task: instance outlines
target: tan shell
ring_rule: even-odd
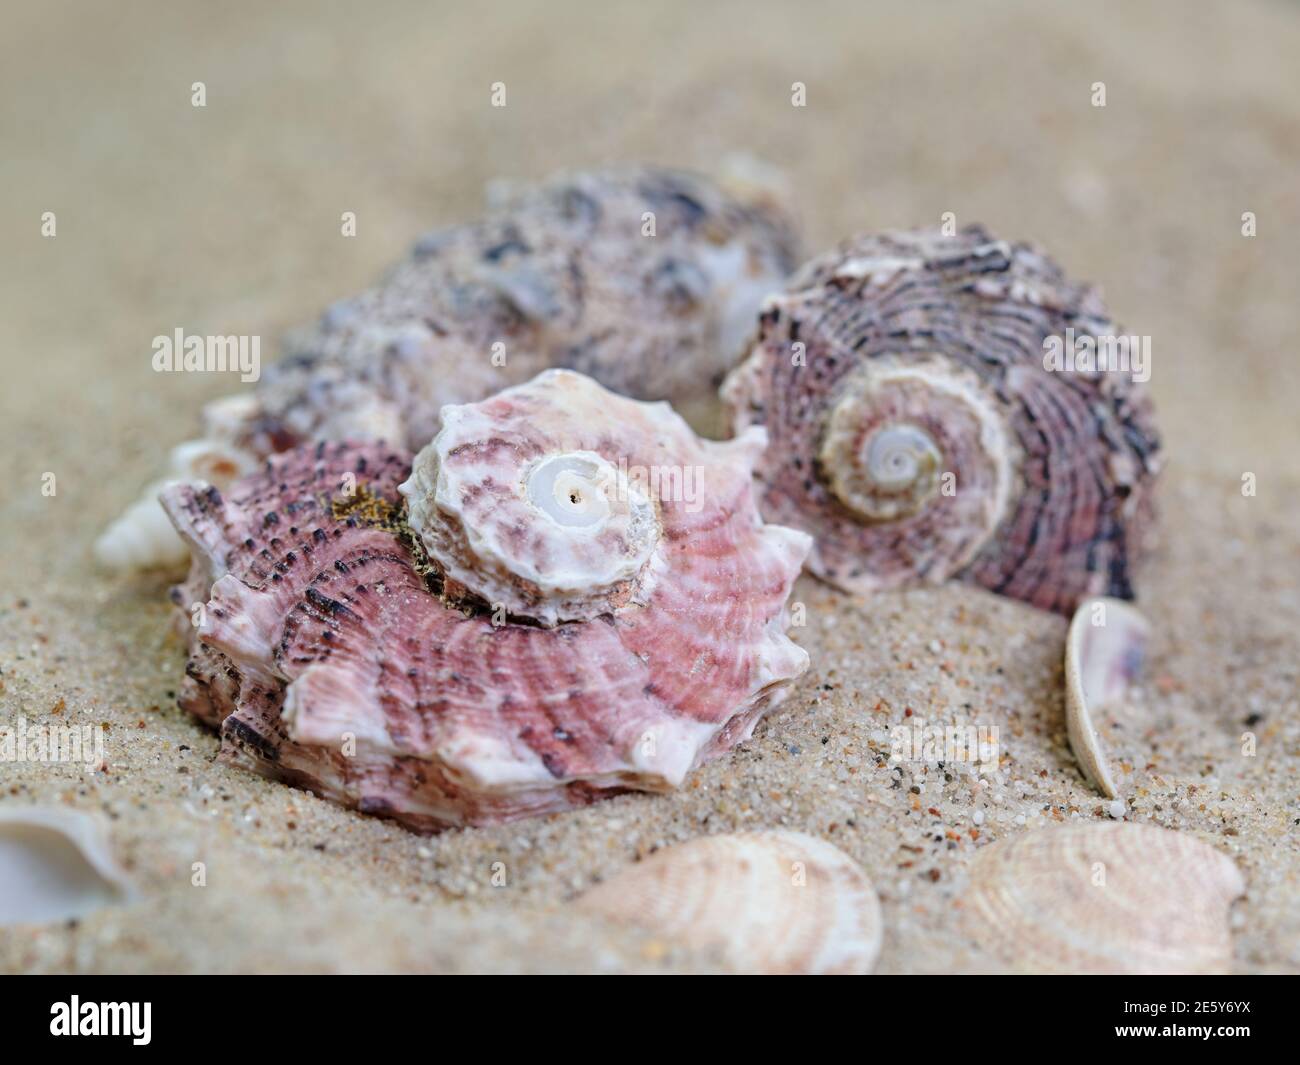
[[[657,853],[579,896],[578,908],[624,924],[640,927],[691,949],[716,952],[727,965],[739,971],[766,974],[862,974],[871,971],[881,948],[882,920],[877,894],[863,870],[837,847],[811,836],[785,830],[710,836],[675,845]]]
[[[1130,685],[1140,675],[1149,633],[1149,625],[1140,613],[1128,603],[1112,598],[1098,597],[1084,601],[1075,612],[1068,631],[1065,657],[1067,730],[1071,747],[1086,779],[1108,798],[1116,798],[1118,790],[1110,771],[1105,753],[1093,723],[1094,714],[1124,699]]]
[[[128,901],[134,895],[130,883],[114,857],[104,822],[93,815],[56,806],[36,806],[0,810],[0,927],[17,924],[53,922],[80,917],[99,908]]]
[[[1246,892],[1243,877],[1231,858],[1187,835],[1147,825],[1119,822],[1054,826],[984,847],[972,864],[969,886],[962,900],[962,922],[976,946],[1011,969],[1021,972],[1107,974],[1228,972],[1231,968],[1232,946],[1228,918],[1231,902]]]

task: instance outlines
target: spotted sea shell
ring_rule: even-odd
[[[582,894],[574,904],[581,910],[651,932],[674,944],[716,956],[723,963],[740,972],[766,974],[861,974],[870,972],[880,951],[883,927],[879,901],[867,874],[841,850],[816,837],[786,830],[702,837],[659,851]]]
[[[1088,594],[1132,597],[1132,563],[1147,530],[1159,450],[1147,394],[1130,372],[1081,368],[1073,358],[1059,370],[1050,356],[1071,337],[1080,351],[1098,345],[1116,365],[1135,365],[1128,341],[1111,343],[1116,331],[1094,289],[1067,281],[1058,267],[1032,246],[998,241],[976,226],[953,236],[921,231],[858,238],[804,266],[782,295],[767,302],[752,351],[723,386],[737,431],[757,424],[767,428],[772,443],[759,469],[764,515],[815,535],[810,571],[847,590],[863,592],[956,577],[1047,609],[1068,613]]]
[[[438,432],[443,405],[475,402],[551,367],[573,368],[628,396],[693,404],[712,395],[751,332],[763,298],[778,288],[795,263],[792,226],[779,201],[752,184],[718,183],[694,174],[651,167],[623,167],[564,175],[497,194],[484,220],[431,233],[375,287],[331,306],[314,325],[291,334],[284,357],[266,368],[251,395],[221,401],[207,413],[202,449],[233,449],[255,460],[297,444],[326,440],[383,440],[415,451]],[[101,538],[96,554],[105,565],[129,569],[165,563],[178,549],[157,517],[156,486]],[[180,469],[168,479],[191,479]],[[233,478],[209,480],[222,488]]]
[[[991,960],[1016,971],[1042,973],[1213,973],[1230,971],[1233,953],[1228,917],[1233,900],[1245,893],[1244,879],[1232,859],[1186,834],[1141,824],[1118,822],[1053,826],[1028,832],[983,848],[971,866],[969,885],[961,900],[962,924],[972,940]]]
[[[223,758],[420,829],[493,822],[574,807],[626,789],[663,790],[678,786],[693,767],[748,738],[757,720],[807,667],[808,656],[786,636],[786,597],[811,544],[806,534],[762,523],[757,511],[751,470],[765,442],[761,429],[724,444],[698,439],[668,405],[620,398],[580,374],[555,369],[478,404],[448,408],[443,430],[416,459],[379,444],[320,444],[288,451],[223,495],[210,487],[174,486],[163,502],[195,555],[190,578],[173,596],[187,614],[200,604],[181,705],[222,730]]]

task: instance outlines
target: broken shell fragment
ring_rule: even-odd
[[[180,704],[222,730],[222,759],[420,829],[501,821],[580,806],[627,789],[663,791],[680,785],[690,769],[746,740],[760,717],[807,667],[808,655],[787,637],[786,598],[810,546],[808,536],[760,521],[751,472],[764,443],[760,429],[724,444],[702,440],[667,406],[620,398],[579,374],[556,369],[480,403],[447,410],[445,427],[418,459],[377,444],[322,444],[287,451],[225,493],[185,485],[167,489],[163,501],[194,556],[190,578],[172,597],[183,610],[202,603]]]
[[[158,500],[160,493],[174,483],[201,483],[223,488],[255,467],[257,462],[245,450],[219,438],[206,437],[180,444],[171,451],[167,476],[146,487],[136,501],[99,536],[94,547],[95,560],[109,569],[126,570],[179,565],[189,556],[186,547],[177,536]],[[219,410],[231,408],[233,399],[241,402],[249,397],[233,397],[210,406]]]
[[[785,830],[702,837],[659,851],[582,894],[574,903],[579,909],[619,923],[638,927],[692,950],[715,952],[727,966],[742,972],[765,974],[864,974],[870,972],[880,952],[883,928],[879,900],[869,879],[859,865],[832,844],[805,834]]]
[[[1131,597],[1131,565],[1150,524],[1152,483],[1161,461],[1148,398],[1129,367],[1090,370],[1072,358],[1058,370],[1047,356],[1066,336],[1109,353],[1121,341],[1095,289],[1068,281],[1057,266],[1030,245],[999,242],[977,226],[953,236],[921,231],[858,238],[808,264],[765,306],[751,353],[723,385],[735,429],[763,425],[772,442],[759,469],[764,515],[815,535],[809,571],[846,590],[858,593],[956,577],[1049,610],[1067,613],[1090,594]]]
[[[497,195],[486,219],[430,234],[374,288],[331,306],[314,325],[290,335],[284,356],[264,370],[254,392],[209,407],[204,445],[232,447],[254,462],[295,445],[323,440],[383,440],[399,448],[419,449],[439,430],[442,406],[476,402],[553,366],[579,370],[624,395],[691,405],[711,396],[752,331],[761,301],[781,284],[796,261],[791,223],[772,195],[746,190],[735,196],[702,176],[651,167],[628,167],[572,174]],[[128,511],[105,537],[97,554],[106,564],[127,569],[166,562],[182,550],[160,525],[152,503]]]
[[[972,863],[969,885],[962,899],[963,923],[974,942],[987,954],[1013,970],[1022,972],[1104,974],[1217,973],[1230,971],[1233,953],[1228,917],[1232,901],[1246,892],[1243,877],[1231,858],[1185,834],[1142,824],[1120,822],[1055,826],[1026,833],[982,848]]]
[[[40,806],[0,809],[0,927],[17,924],[54,922],[82,917],[100,907],[128,902],[134,894],[129,880],[114,858],[108,834],[101,820],[89,814],[60,807]]]
[[[1133,606],[1120,600],[1101,597],[1084,601],[1076,611],[1067,634],[1065,662],[1067,730],[1070,744],[1085,778],[1109,798],[1115,798],[1118,792],[1093,720],[1098,713],[1124,699],[1131,684],[1137,680],[1143,667],[1149,632],[1148,623]]]

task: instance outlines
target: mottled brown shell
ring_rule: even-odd
[[[1094,288],[1070,282],[1044,254],[1027,244],[1007,244],[972,226],[952,237],[928,230],[855,239],[805,266],[782,295],[767,302],[751,354],[729,377],[723,389],[737,432],[756,424],[767,428],[771,443],[759,470],[766,518],[806,530],[816,538],[808,569],[844,589],[863,592],[955,577],[1064,614],[1090,594],[1132,598],[1132,564],[1147,531],[1160,448],[1146,391],[1130,372],[1048,369],[1045,344],[1050,337],[1113,337],[1117,332]]]
[[[378,286],[330,307],[315,325],[291,336],[285,358],[268,368],[259,390],[262,450],[277,450],[276,439],[381,438],[418,450],[436,433],[443,404],[473,402],[552,367],[572,368],[627,396],[684,403],[714,391],[750,336],[761,300],[778,289],[796,263],[791,223],[770,198],[734,197],[705,176],[651,167],[626,167],[561,175],[544,183],[498,191],[484,220],[431,232]]]

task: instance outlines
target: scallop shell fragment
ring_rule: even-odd
[[[787,830],[702,837],[661,850],[580,895],[574,905],[586,912],[642,929],[693,950],[715,953],[728,967],[750,974],[862,974],[870,972],[880,952],[883,925],[878,898],[865,872],[842,851],[821,839]]]
[[[133,897],[132,885],[116,860],[104,823],[93,815],[59,807],[38,806],[0,809],[0,927],[17,924],[40,923],[80,918],[101,907],[124,903]]]
[[[1068,630],[1065,659],[1067,728],[1070,744],[1085,778],[1109,798],[1116,798],[1118,791],[1093,721],[1096,715],[1124,699],[1131,684],[1138,679],[1144,662],[1150,626],[1134,607],[1120,600],[1099,597],[1085,601],[1076,611]]]
[[[746,186],[735,194],[703,176],[651,167],[623,167],[561,175],[539,184],[498,192],[485,219],[431,233],[374,288],[331,306],[314,325],[291,333],[284,356],[264,370],[254,392],[220,401],[207,409],[201,451],[233,449],[252,462],[299,444],[327,440],[380,440],[415,451],[439,431],[442,406],[478,401],[551,367],[573,368],[628,396],[690,404],[711,396],[751,332],[763,298],[781,284],[795,263],[793,227],[777,199]],[[182,550],[168,534],[155,505],[158,484],[102,537],[96,553],[104,564],[122,569],[164,564]],[[211,476],[204,480],[222,490],[235,478]],[[167,479],[194,480],[182,468]]]
[[[175,486],[163,501],[194,556],[190,578],[173,595],[185,615],[197,617],[181,705],[222,730],[223,759],[423,830],[500,821],[579,806],[626,789],[661,791],[678,786],[693,767],[743,741],[809,662],[787,635],[786,598],[810,546],[807,535],[761,522],[753,495],[752,469],[765,441],[760,429],[724,444],[702,440],[667,406],[620,398],[579,374],[557,370],[477,404],[447,410],[445,428],[416,459],[378,444],[321,444],[278,455],[224,495],[211,488]]]
[[[1184,834],[1147,825],[1119,822],[1055,826],[1030,832],[983,848],[972,863],[969,885],[962,899],[962,922],[970,937],[988,956],[1017,971],[1040,973],[1131,974],[1229,972],[1233,954],[1229,923],[1229,907],[1246,889],[1237,865],[1221,852]]]
[[[767,301],[751,353],[723,385],[735,429],[764,425],[772,443],[760,468],[765,516],[815,535],[809,570],[846,591],[864,592],[957,577],[1046,609],[1067,613],[1089,594],[1131,597],[1131,567],[1148,531],[1159,446],[1146,393],[1120,355],[1120,340],[1096,290],[1072,282],[1038,249],[997,240],[977,226],[952,236],[922,230],[858,238],[804,266],[781,295]],[[1094,369],[1051,366],[1048,353],[1067,338],[1115,354],[1116,369]]]

